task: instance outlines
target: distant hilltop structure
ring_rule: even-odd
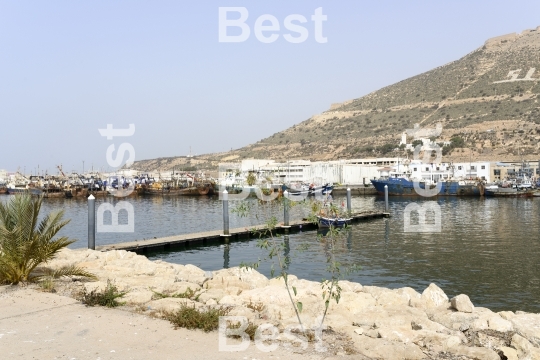
[[[522,36],[527,35],[533,33],[540,33],[540,25],[535,29],[528,29],[524,30],[520,33],[512,33],[491,38],[485,41],[485,49],[489,49],[500,46],[508,42],[512,42],[516,40]]]

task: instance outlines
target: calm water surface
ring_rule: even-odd
[[[379,219],[353,225],[349,233],[339,242],[338,259],[345,264],[358,264],[363,268],[350,276],[351,280],[365,284],[393,288],[409,286],[421,292],[431,282],[437,283],[450,296],[462,293],[468,294],[476,306],[485,306],[495,310],[519,310],[540,312],[540,199],[441,198],[437,200],[442,212],[442,233],[416,233],[404,232],[403,209],[413,201],[422,203],[422,199],[408,199],[390,198],[392,218]],[[98,233],[95,241],[98,245],[218,229],[222,227],[222,204],[217,198],[195,197],[145,197],[130,199],[135,209],[135,233]],[[256,240],[232,242],[228,245],[193,247],[180,252],[154,253],[148,257],[178,263],[192,263],[208,271],[237,266],[242,262],[252,262],[265,255],[256,245]],[[317,233],[313,231],[291,235],[279,241],[286,241],[289,272],[300,277],[318,281],[327,276],[325,248],[317,239]],[[85,200],[71,199],[61,200],[45,199],[43,210],[64,209],[71,222],[62,230],[62,234],[78,239],[73,248],[85,247],[87,236],[87,207]],[[231,227],[241,227],[263,223],[262,219],[272,215],[282,218],[282,209],[275,205],[260,204],[252,198],[253,215],[248,218],[240,218],[231,214]],[[353,210],[383,210],[383,199],[376,197],[353,198]],[[290,218],[298,219],[308,214],[306,209],[294,207]],[[267,263],[258,270],[269,276],[271,270]],[[295,249],[301,244],[308,244],[308,249],[300,252]],[[126,221],[125,215],[120,215],[120,222]],[[105,200],[97,199],[96,207]]]

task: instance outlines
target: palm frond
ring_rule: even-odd
[[[62,277],[69,277],[76,276],[94,280],[98,280],[97,276],[89,272],[82,268],[75,265],[67,265],[57,269],[54,269],[46,267],[40,267],[34,270],[29,277],[29,281],[39,281],[44,278],[58,279]]]
[[[63,220],[64,211],[58,211],[47,214],[43,219],[38,220],[43,198],[34,198],[29,194],[22,194],[13,196],[7,204],[0,203],[0,283],[10,283],[15,284],[22,281],[32,281],[38,279],[35,275],[31,275],[37,267],[53,259],[59,251],[75,241],[66,237],[54,238],[57,234],[70,220]],[[59,272],[74,275],[82,276],[93,275],[75,267],[69,267]]]

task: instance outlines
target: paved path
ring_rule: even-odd
[[[318,355],[302,355],[289,352],[283,348],[271,353],[260,352],[253,344],[244,352],[218,352],[218,332],[207,333],[182,329],[174,330],[168,321],[160,320],[118,309],[110,309],[98,307],[87,307],[71,298],[19,287],[3,286],[0,290],[0,359],[101,359],[160,359],[226,359],[256,360],[269,359],[320,359],[325,357]]]

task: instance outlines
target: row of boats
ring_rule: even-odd
[[[331,194],[334,185],[328,183],[319,185],[304,183],[246,185],[242,183],[228,183],[210,178],[187,174],[166,179],[156,179],[145,174],[139,176],[127,177],[114,175],[105,177],[91,175],[87,176],[76,174],[56,176],[34,176],[26,177],[18,172],[16,179],[8,183],[0,183],[0,194],[14,194],[26,192],[36,196],[42,196],[46,198],[63,198],[86,197],[92,194],[96,197],[112,195],[118,197],[152,195],[187,196],[212,196],[225,189],[230,193],[237,193],[244,192],[255,195],[260,191],[267,196],[271,192],[288,192],[291,199],[298,200],[311,196],[322,196]]]
[[[19,173],[16,179],[8,183],[0,183],[0,194],[14,194],[26,192],[36,196],[42,196],[46,198],[63,198],[86,197],[90,195],[97,197],[112,195],[120,197],[147,195],[162,195],[195,196],[214,195],[216,186],[212,179],[198,178],[193,176],[185,181],[173,180],[164,181],[160,179],[156,180],[147,176],[136,176],[132,178],[126,178],[122,176],[111,176],[104,178],[93,176],[86,177],[75,173],[70,176],[32,176],[28,178]]]
[[[385,194],[385,187],[387,187],[389,195],[398,196],[412,196],[419,195],[427,197],[440,196],[475,196],[498,197],[525,197],[540,196],[540,182],[535,182],[526,174],[520,174],[514,178],[495,182],[488,184],[484,179],[471,179],[455,178],[451,176],[424,177],[420,179],[412,177],[405,173],[399,173],[395,171],[387,171],[384,175],[377,179],[370,180],[379,194]]]

